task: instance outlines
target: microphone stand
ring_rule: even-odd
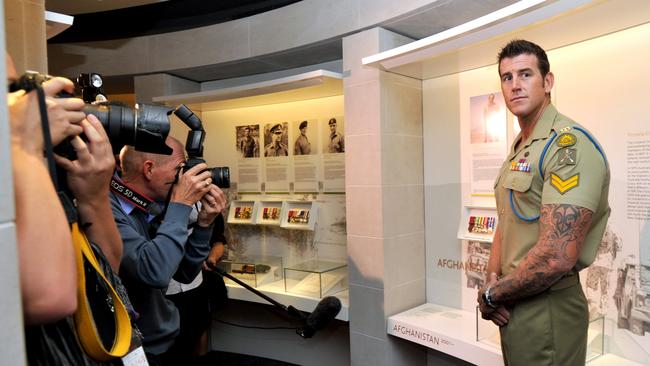
[[[233,281],[256,295],[262,298],[271,304],[280,309],[291,317],[302,320],[306,319],[302,312],[291,305],[289,306],[282,304],[249,285],[218,267],[215,270],[217,273]]]

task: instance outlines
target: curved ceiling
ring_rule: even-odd
[[[298,2],[299,0],[163,0],[78,1],[49,0],[45,3],[47,10],[68,14],[76,14],[73,25],[65,31],[49,40],[48,43],[57,43],[80,42],[110,40],[177,31],[210,25],[246,17],[265,12]]]

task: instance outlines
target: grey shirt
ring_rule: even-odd
[[[110,197],[113,214],[124,245],[120,269],[120,276],[130,296],[134,307],[139,316],[136,322],[144,337],[143,344],[146,352],[154,354],[162,354],[170,348],[179,331],[180,321],[178,311],[172,302],[166,299],[165,291],[172,278],[182,283],[190,283],[201,269],[201,265],[209,253],[209,243],[211,228],[195,227],[190,235],[187,223],[192,207],[171,202],[155,236],[151,237],[148,232],[151,224],[147,215],[119,198],[111,192]]]

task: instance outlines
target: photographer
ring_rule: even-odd
[[[44,142],[36,93],[26,93],[22,90],[8,94],[7,98],[11,136],[11,151],[15,198],[16,222],[21,289],[24,318],[26,324],[39,324],[55,321],[73,313],[77,306],[75,260],[67,219],[56,193],[43,158]],[[80,110],[84,105],[82,100],[71,98],[62,101],[52,97],[62,91],[72,92],[74,87],[71,81],[63,78],[55,78],[43,84],[46,99],[52,137],[54,143],[58,143],[67,137],[77,135],[82,131],[81,122],[85,116]],[[6,65],[9,84],[15,82],[18,77],[10,56],[6,54]]]
[[[165,201],[171,188],[169,203],[163,215],[156,217],[147,212],[130,200],[114,192],[110,194],[114,218],[124,242],[124,251],[121,263],[121,276],[131,296],[136,310],[140,315],[137,323],[144,336],[144,346],[150,366],[174,363],[172,346],[179,331],[179,314],[173,303],[165,298],[165,291],[172,278],[182,283],[189,283],[196,277],[210,249],[209,241],[214,219],[225,208],[226,198],[222,191],[211,182],[211,174],[203,162],[181,173],[185,158],[182,144],[176,139],[168,138],[166,144],[174,149],[171,156],[139,152],[130,147],[125,147],[120,155],[123,185],[140,196],[158,203]],[[189,216],[193,205],[200,201],[202,206],[198,213],[197,224],[191,232],[188,228]]]
[[[45,142],[37,93],[20,90],[7,95],[10,118],[14,182],[16,198],[16,221],[23,306],[26,326],[25,333],[28,360],[30,365],[61,364],[90,365],[106,364],[96,362],[87,356],[77,342],[77,335],[71,316],[77,305],[77,284],[76,258],[68,221],[43,158]],[[114,165],[111,146],[100,122],[93,116],[87,116],[80,110],[84,105],[82,100],[74,98],[55,98],[61,92],[72,92],[74,88],[70,79],[53,78],[42,83],[45,111],[53,145],[58,145],[68,138],[79,159],[72,161],[62,157],[54,156],[55,161],[67,172],[67,186],[76,197],[79,222],[90,240],[98,244],[92,246],[106,276],[115,284],[119,282],[108,262],[117,270],[122,246],[117,227],[111,219],[110,204],[107,197],[108,185]],[[11,59],[7,55],[8,82],[13,83],[18,79]],[[124,302],[129,304],[123,288],[117,287]],[[81,132],[87,137],[85,141],[78,137]]]

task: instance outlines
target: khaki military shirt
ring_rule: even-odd
[[[610,210],[608,202],[608,197],[610,173],[605,158],[586,134],[576,128],[583,128],[575,122],[559,113],[553,105],[549,105],[537,123],[528,139],[520,142],[520,135],[516,138],[495,182],[495,191],[499,221],[502,236],[500,257],[502,274],[506,275],[515,269],[521,260],[537,242],[539,233],[539,220],[528,222],[517,217],[511,206],[510,199],[510,190],[513,194],[512,204],[523,217],[530,218],[540,215],[541,204],[568,204],[586,208],[593,212],[592,221],[575,269],[579,271],[592,263],[603,235]],[[543,150],[554,133],[558,134],[548,148],[540,170],[539,163]]]
[[[341,153],[345,151],[344,144],[344,139],[343,135],[337,132],[336,133],[332,133],[330,136],[330,141],[328,145],[328,153]]]
[[[286,144],[280,143],[276,145],[272,143],[265,146],[265,157],[269,157],[288,156],[288,148]]]
[[[311,145],[307,137],[306,136],[301,134],[296,140],[294,150],[294,154],[297,155],[309,155],[311,152]]]

